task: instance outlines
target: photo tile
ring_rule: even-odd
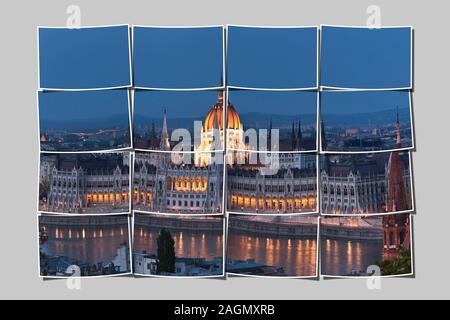
[[[39,215],[39,242],[40,276],[46,278],[91,277],[116,276],[131,273],[131,258],[129,224],[129,219],[128,215],[100,216],[85,216],[75,215],[69,216]]]
[[[119,152],[115,153],[40,153],[40,159],[38,212],[77,214],[108,214],[131,213],[130,200],[131,163],[130,152]]]
[[[314,278],[318,276],[318,216],[279,216],[275,217],[261,216],[245,216],[233,214],[229,216],[227,242],[227,255],[226,270],[228,274],[235,275],[259,277]]]
[[[136,212],[134,216],[133,263],[134,275],[141,276],[195,278],[224,277],[224,242],[225,219],[221,217],[191,216],[181,216],[146,214]]]
[[[253,90],[228,89],[227,118],[227,150],[242,150],[282,152],[309,152],[318,150],[317,128],[318,116],[318,92],[312,91],[295,91]]]
[[[47,152],[78,152],[111,151],[131,148],[131,129],[128,89],[121,90],[83,91],[48,92],[38,91],[40,141],[40,150]]]
[[[133,50],[134,84],[136,88],[147,89],[194,89],[217,88],[224,86],[224,26],[188,27],[167,27],[133,26]]]
[[[321,32],[320,75],[321,87],[340,89],[371,89],[376,90],[409,89],[413,87],[412,53],[413,47],[413,27],[384,27],[379,28],[359,27],[325,26],[321,26]]]
[[[200,152],[206,152],[224,150],[224,94],[224,90],[178,91],[136,90],[134,96],[133,133],[135,150],[148,150],[171,151],[175,150],[187,152],[193,151]]]
[[[227,84],[231,86],[246,88],[287,89],[314,89],[318,87],[318,27],[257,27],[228,25],[227,30]]]
[[[135,151],[133,189],[133,208],[138,211],[178,215],[223,215],[224,209],[224,156],[222,152],[212,153],[203,152],[191,153],[136,152]]]
[[[404,212],[408,212],[414,209],[412,178],[410,153],[406,151],[396,151],[392,152],[359,154],[342,154],[336,155],[330,154],[320,155],[320,182],[321,214],[330,215],[375,215]]]
[[[321,265],[321,274],[325,277],[339,277],[344,278],[381,276],[388,277],[409,276],[413,275],[412,215],[407,214],[397,214],[392,215],[365,217],[320,217]]]
[[[356,153],[377,152],[412,149],[414,148],[411,100],[411,93],[407,91],[327,91],[320,94],[321,142],[321,148],[324,153]]]
[[[132,86],[129,26],[124,25],[111,26],[71,28],[38,27],[39,85],[39,89],[58,90],[82,90],[123,88]]]
[[[226,194],[227,200],[227,212],[239,214],[268,215],[286,215],[318,213],[318,196],[317,192],[318,178],[317,160],[318,156],[314,153],[260,153],[229,151],[226,156],[227,190]]]

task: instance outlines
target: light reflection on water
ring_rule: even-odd
[[[253,259],[257,262],[270,266],[279,266],[283,267],[286,276],[316,276],[317,243],[316,238],[304,239],[294,239],[256,236],[250,236],[230,231],[228,241],[228,258],[235,260],[244,260]]]
[[[211,259],[223,256],[223,236],[221,231],[214,232],[212,231],[205,232],[181,231],[170,231],[175,242],[175,253],[177,257],[200,258]],[[160,230],[159,228],[138,228],[135,232],[135,234],[133,246],[134,246],[133,250],[137,252],[146,252],[150,254],[157,254],[157,240]]]
[[[110,262],[116,254],[117,249],[125,243],[129,246],[128,226],[85,227],[78,227],[74,226],[68,227],[57,227],[51,226],[45,226],[49,237],[46,242],[40,245],[41,252],[51,256],[65,256],[74,259],[78,262],[83,263],[95,264],[101,262],[105,264]]]
[[[382,260],[383,252],[383,241],[359,241],[337,240],[325,238],[321,238],[321,264],[322,274],[327,275],[342,276],[349,275],[354,270],[360,272],[366,272],[368,266],[372,265],[377,261]]]

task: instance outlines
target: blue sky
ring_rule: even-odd
[[[139,90],[135,92],[134,109],[134,116],[138,118],[141,115],[154,118],[162,118],[163,116],[164,109],[167,109],[167,118],[198,118],[203,120],[213,104],[217,103],[218,92],[217,90],[195,91],[141,91]]]
[[[229,100],[235,107],[239,115],[240,114],[251,113],[255,112],[265,114],[291,115],[316,114],[317,110],[317,92],[301,91],[274,91],[240,90],[235,90],[229,89]]]
[[[233,86],[259,88],[270,88],[274,89],[287,88],[306,88],[317,87],[317,28],[263,28],[237,27],[229,26],[228,31],[228,60],[227,71],[228,85]]]
[[[129,31],[128,26],[115,26],[113,27],[104,27],[73,29],[61,28],[39,28],[39,54],[40,88],[75,89],[104,88],[110,87],[130,86],[129,38]]]
[[[397,107],[400,109],[405,109],[409,108],[409,91],[357,91],[335,92],[329,91],[327,92],[321,92],[321,114],[325,116],[334,114],[341,115],[347,114],[350,115],[368,113],[396,109]]]
[[[323,26],[321,36],[321,85],[331,87],[371,89],[380,88],[406,88],[410,86],[411,64],[411,28],[397,28],[375,29],[359,28],[329,27]]]
[[[45,124],[45,120],[58,120],[62,121],[69,120],[89,120],[101,118],[106,118],[109,116],[124,115],[124,122],[128,122],[128,98],[127,91],[123,89],[124,90],[86,91],[62,92],[39,92],[39,117],[41,124]]]
[[[223,72],[223,27],[189,28],[166,28],[144,27],[134,27],[133,47],[134,69],[134,83],[136,87],[157,88],[174,88],[178,89],[191,88],[206,88],[223,86],[222,80]]]

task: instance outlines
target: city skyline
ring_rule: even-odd
[[[403,149],[410,149],[414,147],[410,93],[401,91],[330,91],[321,93],[321,127],[322,151],[326,152],[347,153],[377,152]]]
[[[40,146],[42,151],[62,152],[79,151],[93,151],[123,149],[131,147],[131,125],[128,90],[106,90],[102,91],[52,92],[38,92],[39,106],[39,118]]]

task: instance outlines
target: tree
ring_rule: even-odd
[[[42,200],[45,198],[48,198],[48,195],[50,191],[50,181],[46,179],[39,183],[39,199]]]
[[[400,246],[397,258],[374,263],[380,267],[382,276],[395,275],[406,274],[411,273],[411,250]]]
[[[174,246],[175,242],[171,235],[170,231],[169,231],[164,228],[160,230],[160,233],[157,239],[157,274],[160,274],[164,272],[171,273],[175,273],[175,250]]]

